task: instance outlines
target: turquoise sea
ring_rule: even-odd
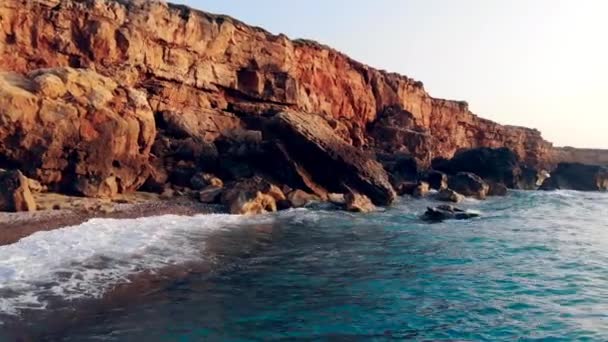
[[[418,341],[608,341],[608,193],[556,192],[511,192],[507,198],[493,198],[486,201],[469,200],[460,206],[483,214],[477,220],[426,224],[418,218],[433,201],[403,198],[394,207],[368,215],[343,213],[322,206],[251,218],[223,215],[204,215],[193,217],[168,216],[127,220],[93,220],[80,226],[36,234],[12,245],[0,247],[0,340],[47,341],[371,341],[411,340]]]

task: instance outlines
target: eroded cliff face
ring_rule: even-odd
[[[271,111],[287,109],[324,115],[336,132],[348,143],[358,147],[376,147],[393,152],[409,152],[425,163],[438,156],[450,157],[457,149],[481,146],[512,148],[527,164],[542,165],[552,160],[552,145],[541,138],[539,131],[519,127],[505,126],[477,117],[469,111],[466,103],[431,98],[421,83],[403,76],[374,69],[357,62],[334,50],[310,41],[290,40],[283,35],[275,35],[224,16],[213,15],[183,7],[145,0],[4,0],[0,5],[0,69],[25,74],[35,69],[67,66],[90,69],[118,81],[122,87],[138,89],[146,94],[151,110],[155,113],[172,113],[196,120],[199,133],[210,142],[243,125],[241,121]]]

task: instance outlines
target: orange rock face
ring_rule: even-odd
[[[34,176],[47,185],[70,188],[87,196],[111,196],[116,193],[136,189],[146,180],[150,159],[160,166],[163,156],[150,156],[150,148],[156,137],[159,152],[182,141],[171,140],[187,137],[191,144],[210,143],[237,130],[249,129],[251,121],[268,113],[289,110],[322,115],[343,141],[356,147],[410,153],[425,165],[438,156],[451,157],[458,149],[482,146],[512,148],[525,163],[540,167],[556,161],[554,149],[536,130],[502,125],[477,117],[469,111],[467,103],[431,98],[421,83],[400,75],[377,70],[355,61],[332,49],[310,41],[289,39],[283,35],[275,35],[225,16],[212,15],[180,6],[145,0],[3,0],[0,4],[0,71],[14,72],[2,75],[0,91],[0,166],[17,162],[28,176]],[[159,120],[165,125],[156,136]],[[55,68],[51,71],[35,71],[42,68]]]
[[[149,154],[156,132],[154,118],[144,94],[132,88],[119,85],[111,79],[99,75],[92,71],[67,68],[36,70],[24,76],[13,73],[0,73],[0,156],[44,184],[65,192],[74,192],[93,197],[111,197],[118,193],[136,190],[147,179]]]
[[[24,73],[37,68],[62,66],[87,67],[130,86],[147,90],[149,103],[154,111],[199,112],[203,109],[229,110],[232,105],[249,102],[283,105],[305,112],[318,113],[342,122],[344,140],[357,144],[369,143],[361,131],[387,107],[396,105],[411,115],[413,125],[434,138],[432,145],[426,146],[416,137],[404,143],[401,148],[415,154],[428,154],[432,157],[451,156],[457,149],[479,146],[506,146],[515,150],[526,162],[535,163],[543,161],[551,150],[551,145],[543,140],[538,131],[516,127],[504,126],[473,116],[465,103],[432,98],[424,89],[422,84],[406,77],[373,69],[355,61],[336,51],[316,43],[302,40],[292,41],[282,35],[275,36],[261,29],[248,26],[229,17],[212,15],[184,7],[153,1],[65,0],[43,1],[4,0],[0,6],[0,68]]]

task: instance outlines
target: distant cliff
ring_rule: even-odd
[[[257,119],[284,110],[321,114],[342,141],[364,151],[407,152],[426,165],[435,157],[451,157],[458,149],[482,146],[511,148],[529,165],[546,167],[560,158],[572,159],[576,152],[555,153],[551,143],[545,141],[538,130],[501,125],[470,113],[467,103],[432,98],[425,90],[422,83],[400,75],[374,69],[353,60],[341,53],[312,41],[288,39],[285,35],[274,35],[226,16],[214,15],[180,6],[145,0],[3,0],[0,6],[0,71],[17,72],[26,78],[3,76],[5,89],[3,102],[16,111],[15,98],[26,101],[32,113],[21,117],[0,107],[7,119],[0,123],[0,164],[35,167],[29,173],[56,183],[62,182],[60,174],[70,171],[87,180],[79,187],[96,193],[99,188],[132,190],[141,184],[146,174],[145,157],[150,153],[150,164],[180,164],[168,150],[176,147],[169,141],[175,137],[196,136],[210,144],[237,131],[259,129]],[[59,127],[67,138],[51,145],[53,121],[44,121],[50,109],[67,123],[80,122],[76,125]],[[48,129],[35,138],[27,131],[37,131],[32,125],[46,125]],[[49,73],[37,69],[70,67],[87,71],[57,70]],[[58,105],[71,107],[69,120],[57,109]],[[101,144],[94,148],[83,140],[92,139]],[[94,81],[81,81],[89,73],[95,74]],[[62,90],[57,94],[49,82],[59,84]],[[90,185],[90,180],[103,179],[104,184]],[[88,160],[88,165],[74,164],[74,160]],[[148,126],[153,119],[159,134]],[[94,168],[90,163],[104,163],[103,168]],[[82,147],[73,151],[70,144]]]
[[[584,149],[569,147],[556,147],[554,150],[554,154],[555,162],[571,162],[587,164],[605,165],[608,166],[608,150],[604,149]]]

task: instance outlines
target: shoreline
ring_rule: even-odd
[[[8,245],[41,231],[49,231],[66,227],[78,225],[95,218],[127,219],[156,216],[171,215],[193,216],[199,214],[207,214],[221,212],[217,207],[199,202],[184,196],[167,199],[158,198],[137,203],[119,203],[113,202],[105,203],[106,208],[102,211],[98,208],[94,210],[74,209],[47,210],[31,212],[20,212],[14,213],[0,212],[0,246]]]
[[[119,312],[129,307],[141,305],[158,300],[164,296],[163,291],[170,285],[197,275],[204,277],[211,276],[216,272],[223,272],[230,269],[233,262],[265,248],[275,240],[280,231],[272,222],[247,222],[233,230],[218,230],[205,238],[206,248],[201,251],[201,259],[194,261],[172,265],[153,271],[147,270],[129,275],[127,282],[119,283],[108,287],[100,298],[84,298],[72,302],[52,301],[49,308],[22,311],[18,316],[7,316],[4,323],[0,318],[0,338],[9,338],[21,341],[38,341],[42,338],[61,339],[67,331],[71,331],[77,327],[94,323],[98,315],[117,310]],[[178,206],[187,211],[188,206]]]

